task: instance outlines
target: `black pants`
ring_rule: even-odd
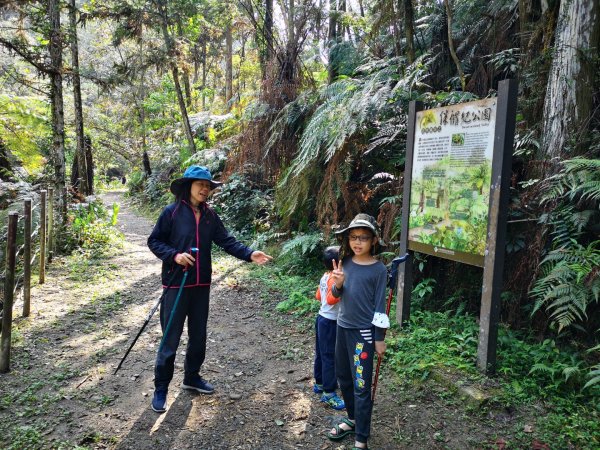
[[[371,395],[374,353],[374,328],[364,330],[343,328],[338,325],[335,355],[336,372],[349,420],[355,420],[355,438],[358,442],[366,443],[370,435],[371,417],[373,405]]]
[[[162,346],[158,351],[155,368],[155,389],[167,390],[173,376],[175,359],[186,317],[188,322],[188,342],[184,366],[185,378],[192,377],[198,373],[205,359],[207,332],[207,322],[209,310],[209,301],[210,287],[192,287],[183,289],[172,321]],[[164,335],[179,288],[170,288],[166,294],[161,305],[160,314],[161,327]]]

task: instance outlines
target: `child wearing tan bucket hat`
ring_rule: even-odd
[[[339,265],[334,263],[332,292],[335,297],[340,297],[335,357],[336,374],[348,415],[326,435],[331,440],[338,441],[351,434],[355,435],[354,449],[365,449],[370,435],[371,417],[373,404],[371,394],[374,354],[382,355],[385,351],[384,332],[390,325],[386,310],[387,269],[383,263],[374,258],[375,247],[379,242],[379,229],[374,218],[366,214],[357,214],[347,227],[340,230],[335,234],[341,237],[344,256]]]

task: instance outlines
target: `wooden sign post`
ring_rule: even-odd
[[[477,367],[490,375],[495,371],[497,336],[505,245],[507,210],[514,135],[518,84],[515,79],[499,82],[498,97],[424,111],[418,102],[411,102],[409,110],[406,161],[404,180],[400,252],[415,251],[484,268]],[[402,325],[409,320],[412,285],[412,264],[410,259],[399,268],[397,321]]]

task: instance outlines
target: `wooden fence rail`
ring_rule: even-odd
[[[49,208],[46,203],[47,195],[45,190],[40,191],[40,201],[39,205],[33,205],[31,198],[24,199],[23,214],[20,218],[18,212],[10,212],[9,217],[7,231],[5,235],[6,241],[6,266],[4,274],[4,299],[0,306],[0,373],[7,373],[10,369],[10,358],[13,308],[14,300],[21,291],[23,295],[23,317],[28,317],[30,313],[31,268],[39,257],[39,285],[45,282],[45,267],[49,257],[49,248],[52,249],[53,237],[53,201],[52,189],[48,189]],[[40,213],[38,225],[32,229],[33,217],[39,206]],[[22,244],[18,247],[19,236],[22,236]],[[36,243],[40,245],[32,251]],[[22,220],[22,228],[19,225]],[[18,232],[22,229],[22,234]]]

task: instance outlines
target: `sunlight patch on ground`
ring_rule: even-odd
[[[307,424],[307,420],[310,415],[311,409],[311,400],[306,394],[299,392],[294,394],[294,402],[291,403],[289,408],[292,416],[289,426],[290,431],[297,436],[300,436],[306,432]]]
[[[221,403],[218,397],[198,396],[191,400],[192,407],[188,417],[185,423],[185,428],[190,431],[193,432],[197,431],[200,425],[206,426],[208,422],[214,421],[218,412],[221,410],[220,406]]]

